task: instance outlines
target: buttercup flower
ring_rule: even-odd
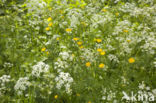
[[[103,51],[99,54],[104,55],[105,55],[105,51]]]
[[[82,42],[77,42],[78,45],[82,45]]]
[[[46,49],[47,48],[42,48],[41,50],[43,53]]]
[[[102,52],[102,49],[100,48],[97,49],[98,52]]]
[[[58,97],[58,95],[55,95],[54,98],[57,99]]]
[[[102,63],[100,65],[99,63],[99,68],[104,68],[105,65]]]
[[[47,26],[46,31],[49,31],[51,29],[48,27]]]
[[[87,62],[86,65],[88,67],[90,67],[91,63],[89,62]]]
[[[67,32],[71,32],[73,30],[71,28],[67,28],[66,31]]]
[[[103,13],[104,12],[108,11],[106,9],[102,9]]]
[[[75,41],[79,40],[79,38],[73,38],[74,42]]]
[[[53,25],[52,21],[51,23],[48,24],[49,27]]]
[[[130,57],[128,61],[130,62],[128,63],[134,63],[135,61],[135,59],[131,57],[131,59]]]
[[[97,39],[95,40],[99,43],[103,41],[101,39]]]
[[[119,13],[115,13],[116,16],[119,16]]]
[[[123,32],[127,33],[129,31],[127,30],[123,30]]]
[[[52,20],[52,18],[50,16],[47,20],[48,22]]]

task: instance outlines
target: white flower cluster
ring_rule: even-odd
[[[139,15],[141,15],[145,17],[149,17],[147,19],[150,17],[151,19],[151,15],[149,14],[153,14],[155,11],[155,6],[145,7],[141,8],[137,7],[138,6],[134,3],[127,3],[120,8],[118,9],[122,11],[122,12],[129,13],[130,13],[130,16],[139,17]],[[151,4],[154,2],[152,0],[148,0],[152,2],[149,3]],[[142,0],[141,1],[143,4]]]
[[[61,68],[62,69],[68,68],[68,63],[65,61],[63,61],[59,58],[54,64],[54,69],[58,69],[58,73],[59,72]]]
[[[36,13],[41,13],[45,11],[41,10],[47,5],[46,2],[45,2],[42,0],[27,0],[27,4],[28,12],[30,13],[34,11],[35,9]]]
[[[150,33],[149,35],[145,36],[145,43],[142,47],[141,45],[142,51],[150,52],[148,53],[152,54],[155,54],[155,50],[154,50],[156,47],[156,42],[155,33]]]
[[[70,21],[70,27],[78,27],[76,26],[80,24],[79,18],[82,17],[82,11],[79,9],[67,9],[68,13],[67,14],[68,18]]]
[[[3,85],[4,87],[5,83],[10,82],[10,75],[4,75],[0,77],[0,81],[2,87]]]
[[[139,4],[140,3],[153,4],[154,2],[154,0],[138,0]]]
[[[120,63],[119,62],[118,58],[114,55],[113,54],[109,54],[108,57],[111,61],[115,61],[116,63]]]
[[[73,59],[73,57],[70,53],[70,51],[67,52],[65,51],[59,53],[60,58],[58,58],[56,62],[54,64],[54,69],[57,69],[58,72],[62,71],[61,70],[61,69],[65,69],[69,67],[69,65],[67,61],[72,61]]]
[[[117,35],[122,32],[124,31],[122,30],[125,30],[132,31],[130,30],[131,22],[127,20],[122,21],[118,22],[118,23],[115,28],[113,33],[111,34],[113,35]]]
[[[0,96],[4,94],[4,93],[7,89],[6,83],[9,83],[10,81],[10,75],[4,75],[0,77]]]
[[[62,89],[60,88],[65,87],[65,89],[66,93],[71,94],[72,93],[71,84],[73,82],[73,78],[71,77],[69,73],[60,72],[59,75],[55,78],[56,84],[57,82],[56,87],[58,89]]]
[[[30,79],[28,77],[24,77],[22,78],[23,77],[19,78],[14,87],[15,91],[17,91],[18,96],[19,95],[22,95],[23,94],[23,90],[24,92],[27,88],[28,87],[32,84],[28,81]]]
[[[105,100],[110,101],[115,100],[116,96],[116,93],[111,90],[107,91],[106,88],[102,91],[103,97],[102,95],[102,100]],[[112,102],[114,103],[114,101]]]
[[[93,14],[91,18],[91,20],[93,24],[92,23],[91,28],[97,28],[100,23],[101,26],[105,26],[103,25],[109,22],[113,19],[113,17],[112,13],[108,12],[106,13],[102,14],[104,15],[98,14]]]
[[[35,65],[33,66],[32,75],[38,77],[39,77],[41,73],[47,73],[49,70],[49,65],[48,65],[41,61],[42,62],[39,62]]]
[[[92,62],[97,59],[94,58],[96,58],[95,53],[94,54],[93,50],[85,48],[81,51],[84,53],[81,54],[81,58],[82,58],[86,61],[90,61]]]
[[[60,57],[64,60],[70,60],[71,61],[73,59],[71,55],[70,56],[69,52],[61,52],[60,51],[59,56],[62,56]]]
[[[9,68],[13,66],[13,64],[5,62],[3,66],[5,67],[3,68],[7,68],[8,67]]]

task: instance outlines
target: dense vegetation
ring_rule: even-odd
[[[0,103],[127,103],[154,103],[156,98],[156,16],[156,0],[1,0],[0,3]]]

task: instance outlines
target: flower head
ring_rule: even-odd
[[[123,32],[127,33],[129,31],[127,30],[123,30]]]
[[[99,63],[99,68],[104,68],[105,65],[102,63],[100,65]]]
[[[100,39],[96,39],[97,40],[95,41],[99,43],[103,41]]]
[[[128,59],[129,63],[134,63],[135,61],[135,59],[131,57],[131,58]]]
[[[102,49],[100,48],[97,49],[98,52],[102,52]]]
[[[91,63],[89,62],[87,62],[86,65],[88,67],[90,67]]]
[[[67,28],[66,31],[67,32],[71,32],[73,30],[71,28]]]
[[[103,13],[104,12],[108,11],[106,9],[102,9]]]
[[[47,20],[48,22],[52,20],[52,18],[50,16]]]
[[[58,97],[58,95],[55,95],[54,98],[57,99]]]
[[[47,26],[46,31],[49,31],[51,29],[48,27]]]
[[[43,52],[47,49],[45,47],[40,50]]]
[[[82,42],[77,42],[78,45],[82,45]]]
[[[55,39],[58,41],[61,39],[58,37]]]
[[[127,40],[128,43],[132,41],[131,40]]]
[[[115,13],[116,16],[119,16],[119,13]]]
[[[75,41],[79,40],[79,38],[73,38],[74,42]]]
[[[85,47],[81,46],[78,48],[82,49]]]
[[[105,55],[105,51],[103,51],[99,54],[104,55]]]
[[[52,22],[47,25],[50,27],[54,24]]]

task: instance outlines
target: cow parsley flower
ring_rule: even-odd
[[[41,61],[42,62],[39,62],[35,65],[33,66],[32,75],[38,77],[39,77],[41,73],[47,73],[49,70],[49,65],[48,65]]]
[[[29,87],[31,83],[28,81],[30,79],[27,77],[23,77],[19,78],[14,87],[15,91],[17,91],[18,96],[19,95],[22,95],[23,94],[23,90],[24,92],[27,88],[28,87]]]
[[[73,81],[73,79],[70,75],[69,73],[60,72],[59,75],[55,78],[56,84],[56,88],[58,89],[62,89],[60,88],[65,87],[65,89],[66,93],[71,94],[72,90],[71,89],[71,85]]]

